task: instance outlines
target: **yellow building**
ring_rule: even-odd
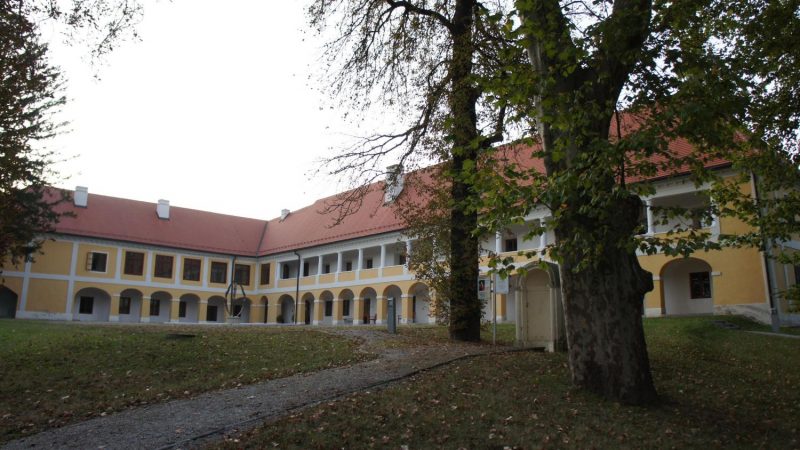
[[[402,175],[392,185],[374,183],[360,210],[332,228],[333,218],[321,213],[326,199],[271,220],[250,219],[176,207],[161,199],[155,204],[93,194],[79,186],[73,194],[74,202],[60,205],[62,212],[74,211],[75,217],[64,217],[34,261],[15,266],[4,265],[0,293],[0,317],[88,321],[282,324],[385,324],[392,302],[400,323],[430,323],[430,290],[410,273],[404,261],[415,241],[403,234],[403,223],[396,217],[391,202],[403,191]],[[687,259],[655,255],[639,257],[643,267],[653,273],[655,289],[645,297],[644,313],[649,316],[740,312],[767,322],[769,315],[765,258],[756,249],[728,249],[698,253]],[[485,308],[487,320],[494,314],[499,322],[517,322],[519,342],[553,347],[562,330],[557,267],[545,272],[516,254],[522,250],[541,249],[554,241],[551,232],[525,241],[525,226],[514,226],[482,242],[485,250],[516,257],[518,266],[532,267],[525,277],[511,276],[508,294],[498,295]],[[649,207],[676,205],[699,208],[710,201],[704,187],[697,187],[685,177],[676,176],[654,181],[656,193],[644,200]],[[707,229],[713,236],[741,231],[741,223],[726,219],[696,225]],[[780,288],[797,282],[796,267],[777,267]],[[648,207],[647,233],[655,235],[666,232],[680,223],[656,224]],[[225,297],[233,279],[238,287],[234,306],[226,310]],[[527,222],[546,221],[549,213],[541,209],[524,218]],[[800,249],[800,244],[791,241],[782,245]],[[786,320],[794,317],[784,308],[781,313]],[[410,187],[402,195],[416,195]]]

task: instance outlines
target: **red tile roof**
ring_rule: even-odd
[[[233,216],[177,207],[170,207],[170,218],[164,221],[156,216],[156,204],[94,194],[89,194],[87,208],[74,207],[72,202],[60,204],[56,210],[63,212],[74,211],[77,217],[63,217],[56,227],[56,232],[65,234],[125,241],[184,249],[243,256],[263,256],[373,235],[401,230],[405,227],[392,206],[384,204],[383,181],[369,186],[361,207],[337,224],[335,214],[324,212],[328,202],[335,201],[337,196],[320,199],[305,208],[292,212],[283,221],[277,218],[267,221]],[[532,148],[527,146],[509,146],[503,157],[511,158],[525,167],[533,167],[544,172],[543,161],[531,158]],[[669,144],[670,153],[678,157],[688,156],[694,149],[685,139],[677,139]],[[674,171],[660,170],[653,179],[687,173],[687,167]],[[418,204],[423,204],[412,183],[407,183],[403,195],[411,195]],[[723,159],[713,158],[706,162],[706,167],[720,167],[729,164]],[[423,170],[405,176],[430,176],[433,171]],[[656,156],[651,159],[656,162],[663,160],[663,156]],[[627,181],[634,182],[641,178],[628,177]],[[612,131],[617,126],[612,122]]]
[[[58,212],[72,211],[76,217],[63,216],[55,228],[56,232],[70,235],[117,240],[192,250],[246,256],[255,256],[265,227],[266,221],[171,206],[169,220],[159,219],[156,213],[156,204],[89,193],[87,208],[75,207],[72,202],[63,202],[55,208]]]

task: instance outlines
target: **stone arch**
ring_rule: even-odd
[[[246,297],[240,297],[235,299],[231,303],[231,318],[236,318],[235,320],[241,323],[249,323],[250,320],[251,306],[252,301]]]
[[[307,325],[311,325],[314,317],[315,300],[313,294],[308,292],[303,295],[302,300],[304,309],[303,310],[303,322]]]
[[[133,323],[140,322],[141,318],[143,293],[136,289],[128,288],[120,292],[119,297],[119,304],[117,314],[120,322],[129,322]]]
[[[150,323],[165,323],[170,321],[171,317],[171,304],[173,297],[168,291],[156,291],[151,294],[150,299]]]
[[[275,320],[279,323],[289,323],[287,324],[295,323],[295,302],[292,296],[287,294],[283,294],[278,300],[280,307],[278,316]]]
[[[383,299],[384,311],[383,318],[378,317],[378,320],[387,320],[389,312],[389,300],[392,299],[396,305],[395,309],[396,323],[401,323],[403,319],[402,310],[402,300],[403,292],[401,288],[393,284],[389,284],[383,291]],[[375,323],[384,323],[382,321]]]
[[[213,323],[224,323],[226,319],[225,307],[227,302],[225,298],[219,295],[215,295],[210,297],[209,297],[206,308],[206,321]]]
[[[269,317],[269,300],[267,296],[262,296],[260,300],[263,305],[263,311],[264,309],[263,318],[263,323],[268,323]]]
[[[714,310],[712,274],[712,268],[708,262],[695,257],[672,260],[666,263],[660,270],[662,302],[662,313],[666,315],[707,314],[712,314]]]
[[[348,323],[352,322],[355,307],[354,302],[355,297],[353,291],[349,289],[343,289],[338,293],[338,298],[341,303],[342,313],[342,320]]]
[[[89,287],[79,290],[75,295],[72,311],[73,316],[73,320],[82,321],[108,321],[110,316],[111,297],[109,293],[101,289],[93,287]]]
[[[412,316],[406,319],[408,323],[432,323],[436,321],[430,314],[431,310],[430,305],[431,296],[429,287],[424,282],[417,282],[412,284],[408,290],[408,297],[411,304],[410,311],[411,309]]]
[[[361,323],[366,324],[376,323],[377,315],[376,317],[377,309],[377,293],[375,289],[371,287],[365,287],[360,291],[359,298],[363,305],[361,313]]]
[[[18,305],[18,295],[13,291],[5,286],[0,286],[0,318],[15,318]]]
[[[178,321],[184,323],[196,323],[199,321],[200,299],[198,295],[190,293],[182,295],[179,299],[180,302],[179,307]]]

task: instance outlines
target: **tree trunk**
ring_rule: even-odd
[[[652,380],[642,322],[644,294],[653,289],[652,275],[641,268],[635,253],[617,247],[615,243],[633,234],[642,202],[638,197],[633,196],[619,201],[615,221],[605,237],[602,265],[579,269],[580,259],[576,252],[564,253],[560,268],[571,372],[574,384],[608,398],[628,404],[647,404],[657,401],[657,394]],[[575,216],[556,229],[557,238],[565,238],[582,231],[590,232],[593,228],[610,224],[596,224],[584,217]]]
[[[450,300],[450,323],[449,330],[451,339],[462,341],[480,341],[481,304],[477,296],[477,285],[479,257],[478,253],[479,243],[478,237],[473,235],[473,230],[477,228],[477,212],[471,200],[475,195],[471,173],[476,164],[478,153],[476,142],[478,134],[476,108],[478,94],[472,80],[473,58],[475,51],[472,33],[473,17],[476,8],[474,0],[461,0],[456,2],[452,22],[453,53],[448,72],[452,82],[449,104],[452,122],[451,135],[453,140],[451,192],[452,196],[450,250],[451,273],[449,290]]]

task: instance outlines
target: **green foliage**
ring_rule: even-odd
[[[0,218],[0,256],[5,255],[14,263],[36,251],[42,244],[41,233],[49,230],[58,221],[58,214],[52,210],[52,206],[62,200],[61,196],[49,196],[47,190],[53,154],[43,149],[41,144],[58,132],[61,125],[53,121],[53,116],[65,101],[60,92],[61,79],[57,70],[49,65],[46,57],[47,47],[40,43],[35,26],[30,20],[5,2],[0,8],[0,103],[3,107],[0,111]]]

